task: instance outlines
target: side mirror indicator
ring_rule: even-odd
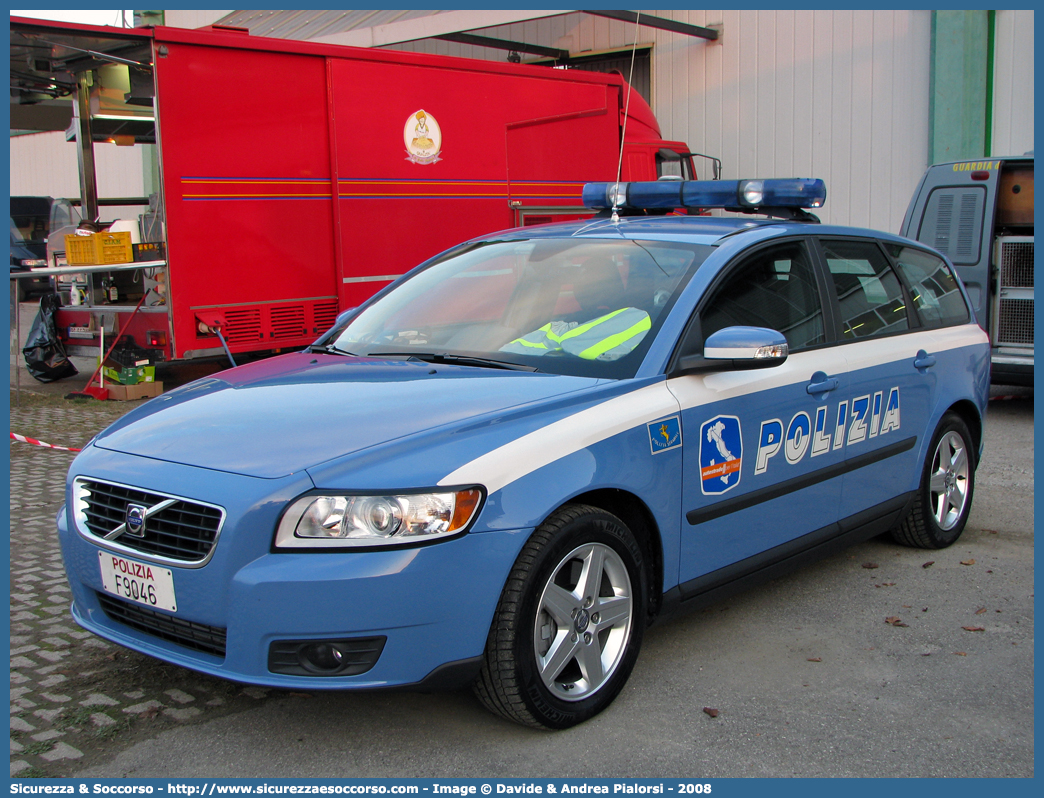
[[[759,365],[775,365],[784,361],[790,352],[784,336],[777,331],[765,328],[736,326],[723,329],[712,334],[706,340],[704,348],[704,357],[709,360],[770,361]]]
[[[774,367],[782,364],[789,356],[789,348],[785,337],[780,332],[766,328],[737,326],[719,330],[708,337],[705,342],[703,354],[682,357],[674,374],[743,370]]]

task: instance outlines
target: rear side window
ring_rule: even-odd
[[[842,340],[854,340],[906,330],[909,326],[905,300],[900,283],[883,252],[873,241],[823,240],[821,244],[839,303]]]
[[[963,324],[969,322],[969,313],[957,281],[950,267],[938,256],[915,248],[894,245],[889,249],[911,291],[911,298],[922,325],[929,328],[935,328]]]

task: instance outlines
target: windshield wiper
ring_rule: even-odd
[[[370,352],[369,357],[379,357],[402,358],[437,364],[442,363],[453,365],[460,365],[531,372],[539,372],[538,368],[506,361],[465,355],[442,354],[423,352]]]
[[[334,354],[357,357],[356,354],[339,348],[332,344],[311,344],[304,350],[309,353],[317,353]]]

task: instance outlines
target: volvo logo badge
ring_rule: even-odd
[[[583,633],[588,627],[590,623],[590,614],[586,609],[582,609],[575,618],[574,627],[577,633]]]
[[[137,504],[128,504],[125,515],[125,522],[127,534],[137,537],[144,537],[147,509],[145,506]]]

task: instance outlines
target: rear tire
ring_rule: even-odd
[[[945,548],[955,543],[962,533],[967,521],[972,504],[976,454],[968,428],[962,418],[953,413],[947,413],[941,420],[932,438],[919,487],[910,513],[891,533],[894,540],[904,545],[933,549]]]
[[[644,632],[647,588],[642,552],[629,529],[617,517],[591,506],[571,505],[558,511],[536,530],[519,555],[506,584],[492,622],[481,671],[472,688],[489,710],[517,723],[537,728],[564,729],[584,721],[604,710],[622,689],[637,659]]]

